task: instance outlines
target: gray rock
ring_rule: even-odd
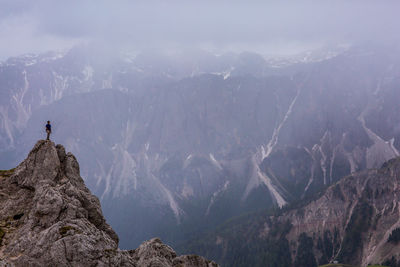
[[[118,236],[106,222],[103,216],[99,200],[89,191],[79,173],[79,165],[75,157],[70,153],[66,153],[64,147],[60,145],[55,146],[54,142],[41,140],[37,143],[24,161],[14,170],[0,177],[0,266],[189,266],[218,266],[214,263],[198,256],[184,256],[178,257],[172,248],[164,244],[157,238],[145,242],[136,250],[126,251],[118,249]]]

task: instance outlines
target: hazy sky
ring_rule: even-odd
[[[139,49],[150,46],[155,49],[169,47],[199,47],[218,50],[252,50],[260,52],[284,53],[329,44],[363,42],[395,42],[399,41],[400,15],[400,1],[343,1],[339,0],[331,1],[217,1],[189,1],[166,0],[162,1],[82,0],[61,1],[55,0],[0,0],[0,60],[23,53],[62,49],[81,42],[93,42],[126,48]]]

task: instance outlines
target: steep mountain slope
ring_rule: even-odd
[[[384,161],[399,155],[400,126],[399,108],[395,100],[399,90],[400,57],[398,51],[366,48],[355,48],[323,61],[270,70],[268,63],[260,56],[250,53],[215,56],[206,53],[189,57],[164,58],[155,54],[143,54],[121,60],[110,58],[104,60],[84,50],[76,49],[48,64],[44,62],[26,66],[26,58],[14,66],[10,62],[2,66],[5,71],[14,68],[19,86],[4,85],[7,95],[1,108],[14,115],[0,117],[2,141],[6,144],[0,154],[2,164],[21,160],[12,155],[23,155],[43,133],[43,122],[50,118],[54,127],[53,138],[71,150],[83,164],[82,172],[88,186],[101,199],[106,217],[120,235],[122,247],[137,246],[144,240],[156,235],[175,243],[186,240],[201,231],[212,228],[230,218],[245,213],[283,205],[310,196],[344,176],[357,171],[380,166]],[[26,111],[31,107],[27,122],[18,129],[11,127],[16,122],[17,106],[15,100],[25,85],[23,71],[28,73],[38,66],[61,73],[66,85],[61,97],[46,101],[24,95],[20,102]],[[55,96],[54,77],[39,86],[30,86],[32,77],[48,77],[49,71],[35,71],[27,75],[28,91],[33,95],[42,89]],[[135,220],[136,214],[141,214],[141,220]],[[83,82],[90,76],[90,83]]]
[[[169,247],[161,243],[160,239],[153,239],[144,243],[136,250],[124,251],[118,249],[118,237],[104,219],[98,199],[90,193],[79,174],[79,164],[71,153],[66,154],[63,146],[59,145],[55,146],[53,142],[41,140],[37,142],[25,160],[13,170],[0,172],[0,265],[5,266],[153,266],[218,266],[216,264],[194,255],[177,257],[176,253]]]
[[[115,228],[120,232],[117,225],[126,222],[126,229],[131,228],[130,222],[137,211],[126,214],[126,210],[138,209],[144,216],[145,223],[136,227],[149,227],[158,218],[173,225],[187,218],[202,224],[192,214],[204,220],[203,215],[208,213],[207,221],[220,211],[214,210],[213,199],[230,186],[235,186],[232,198],[244,211],[249,207],[255,209],[272,202],[267,192],[266,196],[258,195],[266,200],[253,207],[252,203],[242,203],[246,182],[241,180],[239,175],[247,175],[248,166],[252,167],[254,163],[248,150],[230,151],[226,163],[230,167],[226,168],[217,160],[222,149],[228,148],[238,142],[251,148],[255,140],[261,142],[265,138],[269,123],[259,122],[257,118],[249,120],[248,115],[238,111],[241,105],[245,109],[251,109],[255,98],[261,93],[273,95],[271,91],[263,89],[257,80],[249,78],[247,87],[255,87],[246,97],[246,91],[237,92],[239,98],[250,98],[246,103],[237,104],[233,103],[229,111],[221,109],[218,102],[230,93],[231,85],[223,83],[223,79],[213,75],[200,78],[195,81],[199,87],[198,92],[189,91],[182,88],[153,90],[155,97],[147,94],[140,98],[114,90],[103,90],[77,96],[71,96],[38,110],[28,123],[28,129],[21,138],[24,147],[41,135],[40,120],[44,115],[54,122],[54,137],[66,143],[88,167],[83,170],[89,186],[101,197],[107,214],[112,213],[108,218],[116,222]],[[221,84],[224,89],[214,101],[207,100],[213,95],[212,89],[206,94],[201,88],[214,83]],[[260,102],[258,109],[260,118],[266,109],[274,110]],[[267,128],[265,131],[247,133],[248,124],[253,128]],[[198,101],[200,97],[209,104],[208,111],[203,111],[204,105]],[[190,105],[194,110],[189,114],[185,112]],[[142,233],[153,236],[150,228]],[[186,81],[182,84],[193,86],[193,81]],[[235,132],[227,129],[237,128],[235,137]],[[242,169],[239,173],[230,169]],[[130,216],[122,221],[121,216]],[[145,237],[136,237],[137,242]],[[226,125],[221,125],[219,121],[225,121]],[[233,215],[239,211],[232,209]],[[226,219],[226,214],[218,220]],[[75,106],[71,111],[70,106]],[[205,112],[205,116],[200,113]]]
[[[398,259],[400,254],[400,248],[396,245],[398,240],[390,241],[389,236],[400,227],[400,211],[398,207],[400,203],[399,193],[400,175],[400,157],[387,162],[378,170],[369,170],[346,177],[328,189],[321,198],[312,202],[303,208],[291,211],[279,217],[278,222],[290,221],[293,226],[286,236],[290,244],[298,239],[300,234],[304,233],[314,241],[314,255],[319,262],[323,263],[321,259],[330,260],[334,259],[351,264],[364,266],[371,264],[382,263],[393,256]],[[267,225],[263,234],[268,235]]]
[[[196,251],[219,260],[223,266],[246,266],[250,265],[255,266],[285,266],[308,267],[326,264],[335,260],[339,262],[360,266],[366,266],[370,264],[381,264],[395,267],[400,261],[399,235],[400,231],[400,196],[399,188],[400,180],[400,157],[384,163],[380,169],[373,169],[353,174],[342,179],[328,188],[314,199],[295,204],[280,211],[278,215],[271,215],[271,212],[249,215],[228,223],[215,232],[204,238],[185,245],[184,252]],[[240,240],[247,240],[243,244]]]

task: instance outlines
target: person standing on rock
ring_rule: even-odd
[[[46,140],[50,140],[49,137],[50,139],[51,130],[51,126],[50,121],[47,121],[47,123],[45,127],[46,128],[47,138]]]

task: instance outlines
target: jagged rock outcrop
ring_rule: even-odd
[[[24,161],[15,169],[0,172],[0,266],[7,266],[205,266],[217,266],[217,264],[195,255],[178,257],[172,248],[164,244],[157,238],[145,242],[135,250],[124,251],[118,248],[118,236],[104,219],[99,201],[89,190],[80,176],[79,165],[75,157],[70,153],[66,153],[64,147],[60,145],[55,146],[54,142],[41,140],[37,143]]]

